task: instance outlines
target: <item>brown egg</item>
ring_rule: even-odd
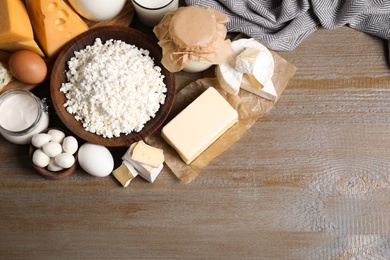
[[[10,71],[16,79],[24,83],[29,84],[37,84],[41,83],[46,79],[47,73],[47,66],[43,59],[39,55],[32,51],[28,50],[19,50],[12,53],[10,57],[8,62],[8,66]]]

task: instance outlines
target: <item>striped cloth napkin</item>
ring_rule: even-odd
[[[254,38],[273,50],[286,51],[292,50],[298,45],[311,33],[321,26],[327,29],[334,29],[338,27],[346,25],[354,29],[382,38],[386,40],[390,40],[390,0],[185,0],[187,5],[198,5],[211,7],[228,15],[231,20],[226,25],[229,32],[238,32],[243,33],[250,37]],[[389,47],[390,50],[390,41],[388,41]]]

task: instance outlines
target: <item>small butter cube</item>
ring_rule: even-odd
[[[218,92],[214,87],[210,87],[204,92],[167,124],[162,128],[162,136],[178,153],[185,163],[189,164],[222,135],[228,129],[238,121],[238,116],[237,112]]]
[[[112,172],[115,178],[121,183],[123,187],[127,187],[133,178],[134,179],[138,174],[138,172],[134,169],[133,165],[126,161],[123,161],[121,165],[122,166],[120,166]]]

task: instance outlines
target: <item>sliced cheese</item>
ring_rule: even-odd
[[[146,144],[141,140],[133,147],[131,154],[132,159],[137,161],[143,164],[149,165],[153,167],[159,167],[164,161],[164,154],[162,149],[156,148]]]
[[[226,63],[218,65],[216,69],[217,78],[220,84],[228,93],[237,94],[241,88],[267,99],[274,101],[277,96],[272,80],[272,76],[274,71],[274,60],[271,52],[263,45],[252,38],[247,39],[240,39],[232,42],[232,46],[234,53],[233,62]]]
[[[115,178],[121,183],[123,187],[127,187],[130,184],[131,180],[135,178],[138,174],[138,173],[133,166],[133,165],[126,161],[122,161],[122,164],[116,169],[112,172]]]
[[[135,149],[142,141],[134,143],[133,143],[122,157],[122,160],[127,162],[131,164],[136,170],[141,177],[150,182],[153,183],[160,173],[163,167],[163,160],[157,167],[142,163],[138,161],[133,158],[133,153]],[[141,144],[141,149],[143,145],[144,144]],[[157,149],[159,148],[154,148]]]
[[[88,26],[72,8],[63,0],[26,0],[26,5],[37,39],[45,54],[49,57],[55,56],[64,46],[69,41],[80,34],[88,30]]]
[[[0,15],[1,19],[0,26],[0,43],[7,42],[11,42],[24,41],[33,39],[33,31],[27,11],[25,6],[22,0],[0,0]]]
[[[269,100],[274,101],[277,99],[277,93],[273,83],[270,79],[264,86],[258,82],[256,78],[252,75],[245,74],[242,81],[241,88],[246,90],[247,91],[257,95],[265,98]]]
[[[235,70],[236,70],[242,73],[253,74],[256,62],[257,62],[258,56],[261,51],[258,49],[249,47],[247,48],[246,48],[238,55],[236,59]]]
[[[178,153],[185,163],[189,164],[213,143],[228,129],[238,121],[238,116],[237,112],[218,92],[214,87],[210,87],[198,97],[167,124],[162,129],[162,136]]]
[[[0,24],[0,50],[12,52],[23,49],[28,49],[33,51],[41,56],[45,56],[38,45],[34,40],[34,36],[33,29],[31,24],[30,19],[23,1],[19,0],[0,0],[0,15],[1,19]]]

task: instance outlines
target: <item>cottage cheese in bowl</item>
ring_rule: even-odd
[[[93,44],[75,53],[68,63],[69,69],[66,73],[68,82],[62,84],[60,91],[65,93],[67,100],[64,105],[69,113],[74,114],[77,121],[81,121],[85,130],[109,138],[140,131],[148,120],[153,117],[164,102],[166,89],[160,67],[155,66],[147,50],[140,49],[135,46],[119,40],[109,40],[104,43],[98,37]]]

